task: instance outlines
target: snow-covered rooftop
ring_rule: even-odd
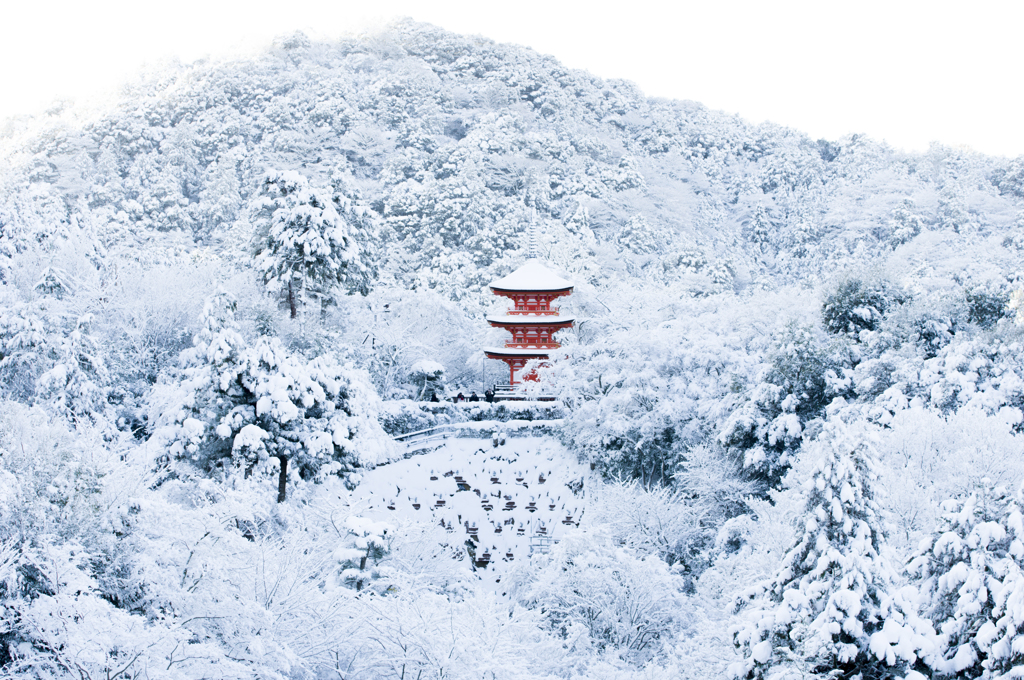
[[[538,315],[531,314],[527,315],[513,315],[487,316],[487,321],[491,323],[500,324],[537,325],[570,324],[574,322],[574,317],[559,315]]]
[[[573,287],[572,283],[562,278],[546,267],[539,259],[531,258],[523,265],[508,275],[491,283],[489,288],[510,291],[557,291],[569,289]]]
[[[551,351],[558,348],[534,348],[530,349],[522,348],[496,347],[484,347],[484,353],[510,356],[519,356],[530,357],[543,356],[547,357]]]

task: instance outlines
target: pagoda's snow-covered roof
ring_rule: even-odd
[[[548,357],[549,353],[560,348],[531,348],[487,347],[483,349],[486,354],[494,354],[508,356],[531,357]]]
[[[523,265],[508,275],[491,283],[489,288],[507,291],[559,291],[573,288],[572,283],[560,277],[535,258],[531,258]]]
[[[574,322],[574,317],[558,315],[534,315],[513,315],[491,316],[486,317],[488,322],[493,324],[512,325],[555,325],[570,324]]]

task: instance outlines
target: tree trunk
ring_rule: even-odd
[[[306,279],[305,272],[303,271],[300,294],[300,301],[299,310],[300,316],[299,320],[300,324],[300,337],[305,338],[306,306],[307,306],[306,289]]]
[[[295,319],[297,315],[297,307],[293,287],[292,280],[289,276],[288,285],[288,299],[290,311],[290,318]]]
[[[282,504],[286,499],[286,487],[287,479],[288,457],[284,456],[278,456],[280,463],[278,490],[278,495],[277,502]]]

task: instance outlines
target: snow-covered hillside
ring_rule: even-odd
[[[0,677],[532,678],[1011,677],[1022,664],[1024,421],[1024,159],[993,158],[936,143],[926,154],[903,153],[859,135],[823,141],[772,124],[754,125],[694,103],[649,99],[628,82],[604,81],[528,50],[404,21],[373,35],[326,43],[290,35],[251,59],[170,66],[143,75],[103,110],[58,106],[40,118],[7,121],[0,135]],[[575,289],[560,308],[577,323],[559,335],[567,354],[541,373],[557,402],[449,403],[508,376],[481,349],[507,339],[485,319],[506,309],[486,288],[524,263],[534,213],[541,258]],[[431,453],[404,458],[411,433],[437,427],[462,433]]]

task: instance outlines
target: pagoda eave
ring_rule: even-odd
[[[492,285],[489,287],[493,293],[498,294],[558,294],[559,296],[569,294],[573,291],[573,285],[565,288],[535,289],[516,288],[516,289],[496,287]]]
[[[558,316],[552,315],[548,316],[538,315],[506,315],[504,316],[487,316],[486,319],[491,325],[498,326],[557,326],[561,328],[570,328],[576,319],[573,317]]]
[[[490,358],[508,357],[523,358],[534,358],[545,359],[549,357],[550,353],[559,348],[512,348],[504,347],[500,348],[490,347],[484,349],[485,354]]]

